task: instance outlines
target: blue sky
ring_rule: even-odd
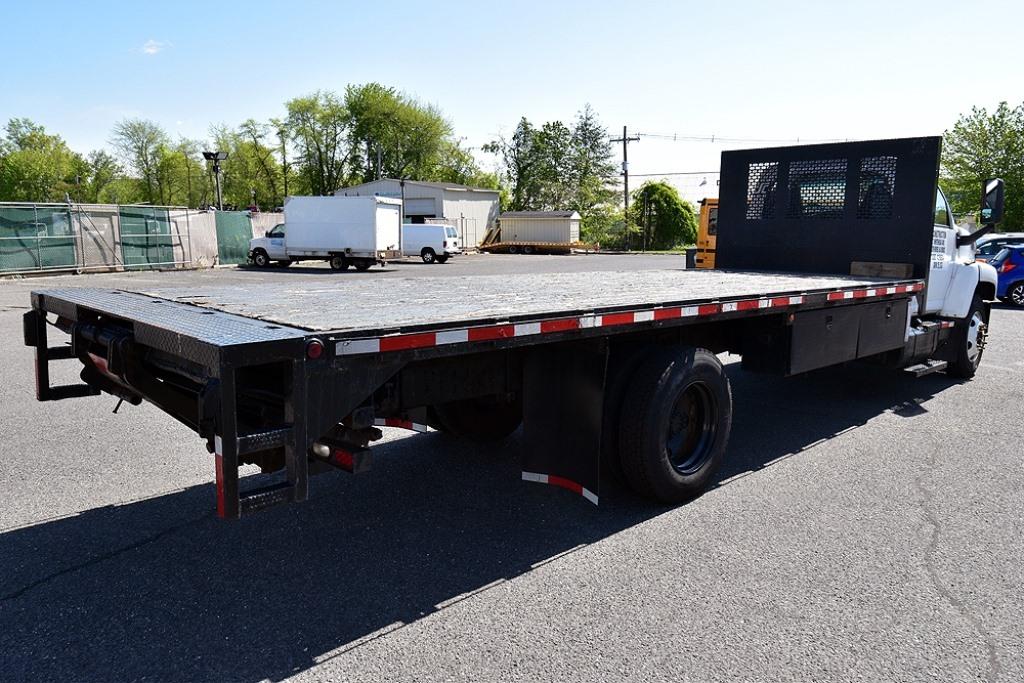
[[[112,124],[125,117],[153,118],[174,135],[204,138],[211,124],[281,116],[285,100],[320,89],[342,90],[346,84],[379,81],[440,106],[468,145],[476,147],[511,129],[523,114],[535,122],[570,118],[588,101],[614,133],[627,123],[632,131],[776,139],[863,138],[939,134],[971,106],[1024,101],[1024,2],[985,2],[728,2],[436,2],[130,2],[83,3],[3,1],[3,66],[0,70],[0,119],[27,116],[64,136],[72,147],[83,152],[106,144]],[[729,145],[647,139],[630,146],[631,173],[717,170],[719,152]]]

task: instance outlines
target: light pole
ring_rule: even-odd
[[[203,151],[203,157],[208,161],[212,161],[215,180],[216,197],[218,210],[223,211],[223,207],[220,176],[221,174],[220,162],[228,158],[228,153],[220,151],[213,152]]]

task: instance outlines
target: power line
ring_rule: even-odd
[[[842,142],[850,140],[841,138],[827,139],[797,138],[793,139],[754,138],[736,137],[713,135],[696,135],[653,133],[637,133],[638,137],[642,137],[680,142],[743,143],[819,143]]]
[[[626,212],[628,215],[629,203],[629,185],[628,156],[628,143],[633,142],[637,142],[641,139],[637,136],[629,137],[627,131],[627,126],[623,125],[623,130],[622,137],[610,140],[615,143],[621,142],[623,151],[622,172],[624,183],[624,204]]]
[[[721,171],[695,171],[693,172],[677,172],[655,173],[638,173],[631,174],[635,177],[651,177],[674,176],[699,175],[719,175]]]

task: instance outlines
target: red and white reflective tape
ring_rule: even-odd
[[[939,322],[940,328],[945,329],[952,328],[956,325],[955,321],[943,320]]]
[[[373,421],[375,426],[382,426],[398,428],[419,432],[428,432],[428,427],[427,425],[400,418],[377,418]]]
[[[827,301],[835,301],[867,298],[871,298],[879,296],[910,293],[921,291],[924,287],[923,283],[916,283],[908,285],[903,285],[875,288],[864,288],[827,293]]]
[[[355,355],[399,351],[466,343],[534,336],[584,329],[616,327],[660,321],[763,309],[781,308],[807,303],[808,295],[790,296],[762,297],[750,299],[683,306],[670,306],[601,314],[591,314],[575,317],[520,323],[509,323],[434,332],[396,334],[377,338],[344,340],[336,344],[336,355]],[[827,300],[858,299],[919,291],[923,283],[882,288],[868,288],[828,293]]]
[[[557,486],[583,496],[587,500],[596,505],[598,504],[598,495],[574,481],[559,476],[524,471],[522,474],[522,480]]]

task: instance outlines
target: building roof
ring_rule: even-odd
[[[531,218],[535,219],[558,218],[580,218],[579,214],[574,211],[514,211],[502,213],[498,218]]]
[[[456,183],[451,183],[427,181],[422,181],[406,179],[405,182],[407,185],[454,191],[471,192],[477,192],[499,194],[499,190],[487,188],[474,187]],[[381,181],[402,182],[398,179],[390,178],[383,178],[352,186],[340,188],[338,191],[352,190],[372,185]]]

